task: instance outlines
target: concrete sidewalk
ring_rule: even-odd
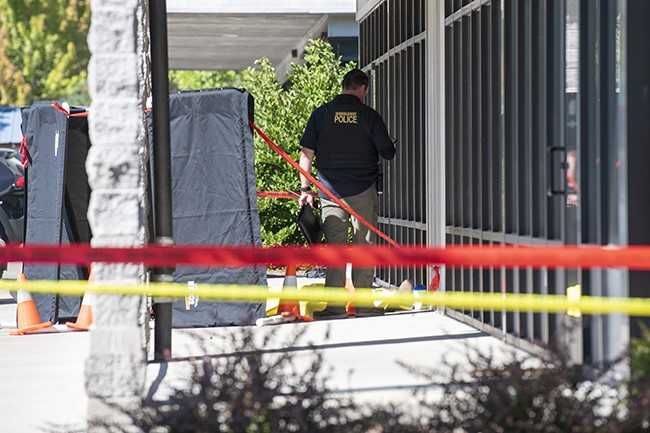
[[[296,354],[295,361],[300,368],[307,366],[308,356],[312,349],[318,349],[324,356],[325,367],[334,369],[329,381],[330,390],[348,395],[354,393],[356,400],[370,403],[406,402],[411,399],[413,390],[428,384],[427,380],[413,376],[397,363],[401,361],[412,366],[442,367],[445,359],[453,364],[466,362],[468,352],[477,350],[483,353],[491,352],[504,359],[514,350],[497,339],[437,312],[421,312],[361,318],[290,324],[273,327],[258,328],[254,330],[260,340],[271,332],[277,332],[270,343],[261,352],[270,354],[291,352]],[[173,336],[173,363],[149,364],[147,376],[152,388],[149,395],[162,399],[174,388],[185,389],[192,370],[193,361],[189,358],[233,353],[226,337],[233,332],[232,328],[175,330]],[[300,330],[307,331],[297,343],[292,337]]]
[[[453,362],[464,362],[467,350],[492,351],[503,358],[514,350],[501,341],[437,312],[422,312],[353,319],[346,319],[282,325],[278,327],[252,328],[260,339],[272,332],[277,332],[276,337],[265,347],[265,351],[291,351],[296,353],[296,362],[307,361],[310,345],[322,351],[326,365],[333,368],[329,387],[345,394],[354,394],[358,400],[376,403],[409,402],[413,388],[424,384],[425,380],[409,375],[397,362],[434,367],[440,365],[444,356]],[[34,432],[68,432],[84,431],[87,402],[84,386],[84,365],[90,342],[88,333],[65,333],[14,337],[8,336],[8,329],[0,329],[0,431],[13,433]],[[172,388],[186,386],[193,361],[182,358],[229,353],[233,350],[222,343],[222,338],[238,328],[173,330],[173,362],[162,364],[149,364],[147,368],[148,395],[163,399]],[[0,294],[0,324],[12,323],[15,319],[15,304],[8,300],[8,294]],[[292,340],[294,333],[305,328],[306,333],[301,341]],[[270,279],[270,285],[281,284],[283,279]],[[315,281],[300,279],[299,285]]]
[[[68,433],[85,431],[85,421],[87,401],[84,385],[84,364],[89,348],[88,333],[64,333],[33,335],[17,337],[9,336],[7,325],[14,326],[16,306],[9,294],[0,292],[0,335],[0,431],[9,433],[36,432],[64,432]]]

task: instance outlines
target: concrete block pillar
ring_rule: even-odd
[[[92,20],[88,40],[91,56],[89,67],[89,90],[92,101],[90,109],[89,128],[92,144],[86,165],[92,192],[88,214],[93,233],[92,245],[97,246],[140,246],[145,243],[144,176],[145,135],[144,108],[148,93],[146,2],[141,0],[91,0]],[[100,296],[95,307],[96,328],[91,332],[90,354],[86,364],[86,388],[89,399],[88,414],[88,432],[108,431],[104,423],[117,421],[122,429],[137,431],[123,411],[139,407],[144,388],[146,360],[144,299],[140,297]],[[137,265],[94,265],[93,280],[103,283],[136,284],[143,280],[143,268]]]

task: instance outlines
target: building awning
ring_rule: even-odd
[[[12,107],[0,107],[0,144],[15,144],[20,143],[22,137],[21,126],[22,121],[20,108]]]
[[[302,55],[302,49],[308,40],[319,36],[328,30],[329,17],[348,16],[354,23],[355,0],[307,0],[303,1],[269,0],[255,2],[190,0],[168,0],[168,31],[170,68],[208,70],[230,69],[238,70],[252,65],[256,59],[267,57],[276,65],[288,64]]]

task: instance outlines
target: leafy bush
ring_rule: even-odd
[[[231,87],[236,88],[241,88],[243,77],[248,71],[206,71],[184,70],[172,70],[169,74],[170,92],[178,91],[210,89]]]
[[[352,64],[344,65],[334,52],[330,44],[323,40],[317,39],[312,41],[305,47],[305,64],[292,64],[287,76],[287,83],[284,87],[278,82],[275,69],[268,59],[262,59],[256,62],[256,68],[251,68],[244,77],[243,86],[256,98],[256,122],[268,135],[297,160],[299,148],[299,142],[311,112],[317,107],[329,101],[340,92],[342,76],[352,68]],[[304,243],[304,239],[299,235],[295,221],[298,206],[295,202],[283,200],[263,199],[259,201],[263,240],[266,245]],[[266,191],[296,191],[299,186],[298,173],[271,150],[258,136],[255,143],[256,154],[257,190]]]
[[[403,365],[412,373],[427,380],[436,392],[416,393],[412,399],[396,405],[377,406],[363,405],[328,389],[328,371],[324,367],[322,354],[318,352],[270,351],[265,352],[263,348],[306,346],[303,332],[288,336],[287,341],[278,341],[279,326],[262,338],[249,328],[239,328],[220,341],[209,340],[202,343],[202,353],[209,353],[211,347],[229,348],[230,353],[199,359],[193,364],[193,372],[185,384],[178,386],[163,400],[143,399],[142,408],[125,413],[139,430],[144,432],[255,433],[279,432],[378,433],[629,433],[650,432],[650,379],[633,375],[629,382],[612,375],[611,371],[570,364],[563,354],[551,354],[544,360],[519,354],[508,359],[468,349],[466,360],[446,363],[441,367],[434,369]],[[94,426],[107,431],[123,431],[115,420],[105,420]]]
[[[499,365],[490,357],[479,355],[473,360],[469,356],[472,374],[468,380],[466,371],[454,370],[451,383],[444,388],[444,395],[438,402],[423,401],[423,407],[427,408],[426,418],[430,431],[454,433],[461,432],[505,433],[532,432],[593,432],[608,431],[598,427],[608,424],[609,416],[602,413],[604,396],[597,386],[581,377],[580,367],[566,365],[563,359],[555,359],[538,368],[525,367],[525,359],[514,357],[505,365]],[[424,375],[431,377],[437,376],[431,373]]]
[[[635,339],[631,342],[630,353],[630,364],[632,375],[635,380],[643,380],[650,381],[650,328],[644,327],[642,329],[642,337]]]
[[[407,367],[413,373],[430,381],[439,383],[442,389],[442,395],[434,399],[427,396],[420,397],[418,420],[424,431],[442,433],[633,433],[650,432],[650,380],[636,376],[624,381],[615,373],[622,363],[600,370],[585,366],[571,364],[563,353],[553,352],[545,359],[512,354],[507,362],[497,361],[493,355],[474,351],[467,355],[467,363],[451,365],[447,363],[446,368],[438,370]]]
[[[260,340],[251,329],[242,328],[219,342],[219,347],[231,347],[232,353],[200,359],[193,365],[193,373],[184,385],[176,387],[165,400],[144,399],[141,407],[123,413],[140,432],[203,433],[267,433],[284,432],[307,433],[356,433],[369,432],[379,426],[374,417],[361,415],[361,410],[348,399],[333,395],[327,386],[327,375],[319,352],[313,351],[306,355],[293,352],[265,353],[262,348],[268,347],[277,336],[277,329]],[[104,431],[123,432],[133,431],[133,427],[122,427],[115,420],[100,420],[91,423],[91,427]],[[290,336],[282,347],[294,345],[303,340],[304,331]],[[206,354],[215,344],[215,340],[200,343]],[[385,413],[381,417],[382,421],[392,417]],[[393,430],[374,430],[388,433]]]

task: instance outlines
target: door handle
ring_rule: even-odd
[[[550,197],[557,195],[567,195],[566,182],[566,177],[568,166],[566,159],[567,150],[566,147],[560,146],[553,146],[548,148],[548,178],[549,182],[547,193]]]

